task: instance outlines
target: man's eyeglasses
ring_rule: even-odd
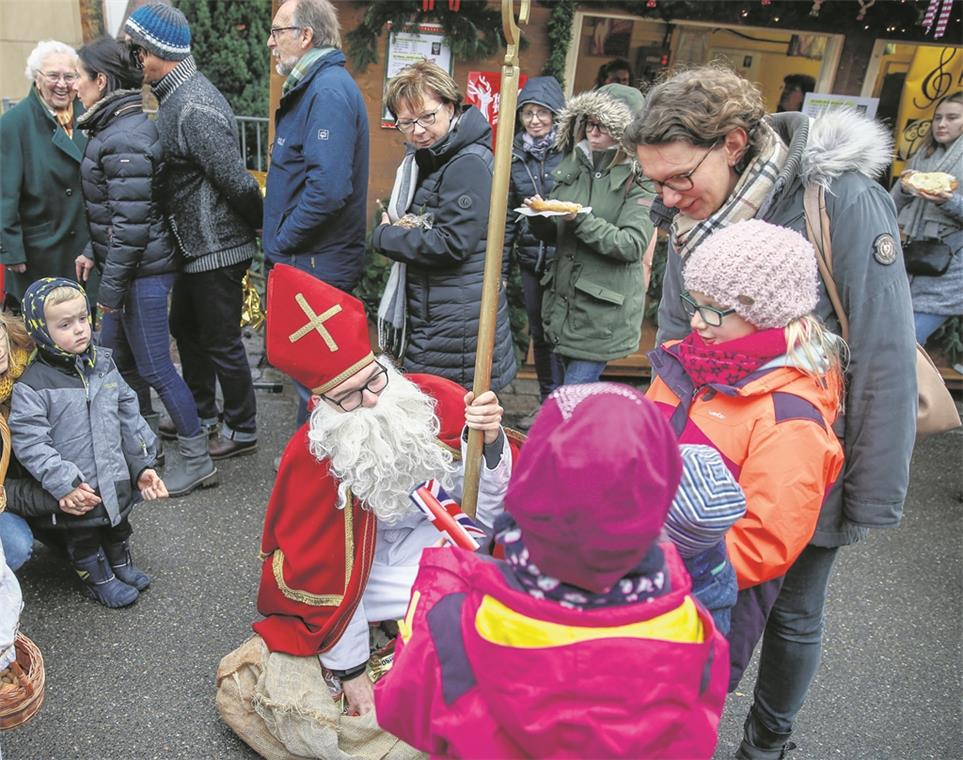
[[[435,124],[437,112],[443,107],[441,105],[433,111],[413,120],[396,120],[394,126],[400,131],[405,134],[411,133],[414,129],[416,124],[423,128],[427,128]]]
[[[271,27],[269,32],[269,36],[276,44],[278,33],[286,31],[295,30],[299,30],[302,28],[298,26],[287,26],[285,27]]]
[[[130,63],[135,69],[142,70],[143,68],[143,56],[146,54],[146,50],[141,46],[134,43],[128,43],[128,54]]]
[[[68,72],[40,72],[43,77],[50,83],[55,84],[61,80],[68,85],[72,85],[78,81],[79,77],[78,73]]]
[[[723,310],[712,306],[699,304],[688,293],[682,293],[680,297],[683,307],[686,313],[690,318],[698,312],[702,320],[708,325],[712,327],[721,327],[724,318],[736,311],[732,308]]]
[[[527,122],[536,119],[542,122],[546,122],[552,120],[552,112],[546,109],[533,109],[531,110],[523,110],[521,113],[521,119]]]
[[[661,196],[666,187],[676,192],[686,192],[692,189],[694,185],[693,176],[715,148],[719,146],[721,141],[716,141],[707,150],[695,167],[688,172],[670,177],[663,181],[653,180],[643,175],[640,167],[636,166],[637,171],[633,179],[636,185],[647,191]]]
[[[605,135],[609,135],[610,133],[608,129],[605,126],[598,122],[593,120],[587,120],[585,130],[587,134],[596,129],[600,134]]]
[[[363,405],[363,395],[365,390],[378,396],[384,391],[388,383],[388,369],[376,361],[379,369],[363,386],[358,389],[347,392],[338,399],[322,395],[322,398],[336,405],[346,412],[354,411]]]

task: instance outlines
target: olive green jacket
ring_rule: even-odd
[[[5,290],[19,301],[30,282],[45,276],[60,276],[75,279],[74,260],[83,250],[89,239],[81,186],[80,165],[87,139],[79,129],[74,129],[72,139],[56,121],[33,87],[26,97],[0,117],[0,263],[5,266],[26,263],[28,268],[22,274],[6,270]],[[75,100],[75,115],[79,116],[84,108]]]
[[[531,217],[528,224],[536,237],[556,246],[556,255],[541,281],[544,289],[542,312],[544,329],[556,352],[565,358],[605,361],[624,357],[638,350],[644,304],[642,257],[654,230],[649,215],[652,198],[632,182],[630,164],[626,161],[610,167],[613,151],[591,154],[583,140],[554,170],[555,184],[551,198],[577,202],[592,209],[590,213],[577,215],[574,221],[566,222],[560,217]]]

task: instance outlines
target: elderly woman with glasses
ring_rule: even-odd
[[[547,197],[555,185],[553,174],[564,155],[554,143],[557,134],[556,119],[566,102],[561,87],[553,76],[530,78],[519,95],[516,113],[521,130],[516,130],[513,146],[505,237],[505,259],[515,256],[520,269],[523,299],[527,314],[541,401],[545,400],[554,388],[562,382],[563,366],[544,333],[541,314],[543,291],[540,281],[556,250],[534,236],[528,227],[528,218],[513,212],[526,198],[538,195]],[[518,425],[523,429],[530,428],[538,409],[538,405]]]
[[[783,578],[750,588],[746,578],[739,578],[742,590],[732,616],[732,633],[740,638],[731,644],[732,688],[737,684],[759,634],[765,629],[754,698],[737,758],[781,758],[809,686],[819,667],[825,595],[837,549],[865,537],[871,527],[896,527],[900,522],[914,440],[917,397],[913,319],[908,285],[902,263],[894,203],[875,179],[891,161],[891,138],[880,125],[853,112],[832,112],[813,120],[792,111],[767,117],[759,89],[728,68],[707,66],[676,74],[648,91],[646,105],[626,131],[625,140],[659,199],[652,211],[669,226],[669,248],[659,314],[659,342],[684,338],[690,331],[690,318],[682,298],[684,262],[715,232],[748,219],[761,220],[806,234],[805,194],[807,186],[823,187],[830,225],[833,278],[849,322],[849,362],[844,410],[833,427],[843,439],[846,461],[844,471],[823,502],[814,535]],[[841,329],[822,281],[816,315],[835,333]],[[777,416],[788,421],[809,414],[790,396]],[[743,292],[731,306],[745,305],[749,296]],[[742,394],[740,387],[722,392]]]
[[[527,220],[532,233],[547,244],[556,246],[554,258],[540,282],[544,289],[542,319],[546,336],[564,365],[564,384],[597,382],[607,362],[630,355],[639,348],[644,302],[642,258],[654,230],[648,214],[652,195],[633,183],[633,167],[620,142],[624,130],[644,101],[640,91],[620,84],[609,84],[597,90],[573,97],[559,116],[555,145],[565,156],[552,174],[555,184],[549,198],[590,207],[591,211],[561,216],[532,216]],[[528,206],[539,196],[524,200]]]
[[[373,247],[395,263],[378,312],[380,345],[401,360],[405,371],[439,375],[467,387],[473,382],[492,179],[491,129],[482,114],[472,106],[461,106],[462,95],[453,79],[437,65],[423,60],[402,70],[388,84],[384,101],[396,120],[395,125],[406,141],[406,153],[397,173],[389,204],[373,234]],[[507,385],[515,376],[516,366],[504,287],[499,294],[495,342],[491,371],[491,388],[496,391]]]
[[[81,191],[80,164],[87,138],[76,127],[76,119],[84,110],[75,97],[75,85],[79,76],[77,55],[73,48],[56,41],[42,41],[28,56],[25,75],[32,84],[27,96],[0,117],[0,218],[0,262],[6,269],[5,287],[8,305],[16,309],[27,286],[36,279],[47,276],[72,277],[74,272],[74,260],[83,250],[88,238]]]

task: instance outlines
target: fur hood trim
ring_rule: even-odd
[[[554,147],[567,154],[571,152],[579,140],[584,124],[588,117],[592,117],[606,127],[613,139],[620,143],[625,130],[632,119],[632,114],[628,106],[620,100],[600,91],[591,91],[576,96],[570,99],[558,117],[558,127]]]
[[[877,179],[890,164],[893,156],[893,141],[891,135],[881,123],[867,118],[852,110],[835,110],[827,113],[809,122],[808,131],[799,161],[799,177],[804,184],[816,184],[828,189],[832,181],[846,172],[855,171],[871,179]],[[790,146],[791,155],[796,142],[794,133]]]

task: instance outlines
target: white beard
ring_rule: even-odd
[[[441,425],[435,415],[435,401],[383,359],[381,363],[388,368],[388,384],[375,406],[343,413],[322,400],[311,413],[308,437],[310,453],[320,461],[329,459],[331,474],[339,480],[337,508],[345,508],[349,491],[384,524],[392,525],[418,510],[408,495],[419,484],[429,479],[438,479],[445,488],[451,489],[451,477],[455,470],[452,452],[439,444],[437,437]]]

